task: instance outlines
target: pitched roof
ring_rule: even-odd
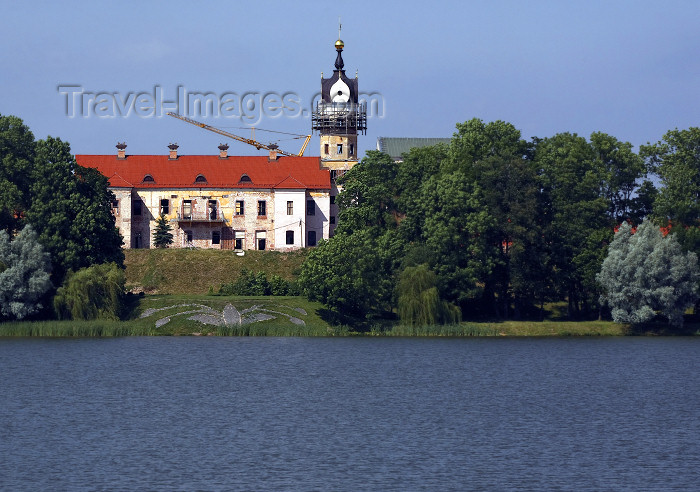
[[[402,160],[402,154],[409,152],[413,148],[431,146],[440,143],[450,144],[451,138],[417,138],[401,137],[397,138],[389,137],[378,137],[377,142],[377,150],[390,155],[395,160]]]
[[[76,161],[81,166],[95,168],[108,178],[111,187],[164,188],[176,189],[189,188],[225,188],[330,189],[330,171],[320,168],[320,157],[279,157],[277,161],[269,161],[268,156],[230,156],[224,160],[215,155],[183,155],[174,160],[170,160],[167,155],[130,155],[125,159],[118,159],[116,155],[76,155]],[[251,180],[241,182],[241,178],[245,173]],[[144,182],[146,175],[152,176],[153,180]],[[195,181],[199,175],[207,181]]]

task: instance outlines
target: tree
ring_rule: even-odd
[[[531,153],[531,144],[521,139],[521,133],[512,124],[498,120],[493,122],[485,123],[479,119],[475,118],[466,122],[456,124],[457,129],[449,146],[449,159],[445,160],[444,170],[449,172],[459,169],[467,173],[471,171],[471,166],[479,161],[496,156],[506,159],[520,159],[527,158]]]
[[[54,264],[54,281],[61,284],[68,271],[76,271],[94,264],[114,262],[122,266],[124,257],[121,247],[122,241],[111,212],[111,203],[114,197],[108,189],[107,179],[96,170],[78,166],[70,152],[70,145],[57,138],[49,137],[37,143],[35,161],[32,171],[31,204],[26,214],[27,220],[38,232],[40,240],[50,253]]]
[[[637,324],[651,320],[659,312],[674,326],[683,326],[683,312],[698,300],[697,285],[700,274],[695,253],[691,252],[684,253],[673,235],[669,235],[664,238],[658,227],[650,221],[644,221],[635,233],[629,224],[625,223],[620,227],[608,249],[608,254],[604,261],[600,272],[596,278],[603,288],[601,301],[610,305],[613,321]]]
[[[358,316],[379,313],[389,308],[393,289],[393,280],[384,267],[382,256],[375,240],[368,231],[358,231],[352,234],[337,234],[331,239],[322,241],[309,254],[303,264],[298,281],[302,290],[310,300],[320,301],[333,310]]]
[[[64,284],[57,291],[54,301],[54,308],[57,315],[60,319],[73,319],[87,320],[100,318],[109,319],[119,319],[124,305],[125,287],[125,277],[124,270],[115,263],[94,265],[80,270],[69,275]]]
[[[546,277],[543,267],[547,259],[543,255],[545,250],[538,212],[538,195],[537,178],[531,160],[508,158],[493,156],[473,164],[476,177],[484,196],[484,202],[494,220],[493,226],[487,232],[489,243],[495,246],[496,256],[493,270],[485,282],[486,301],[499,316],[509,317],[511,301],[515,301],[516,315],[531,310],[536,301],[544,298],[542,278]],[[493,298],[497,294],[498,302]]]
[[[601,132],[593,132],[590,138],[590,145],[602,171],[602,196],[606,199],[608,206],[608,215],[612,223],[617,225],[637,215],[635,204],[635,191],[638,187],[636,182],[646,174],[646,169],[643,159],[632,150],[632,144],[628,142],[621,142],[614,137]]]
[[[30,226],[26,226],[11,242],[8,231],[0,230],[0,315],[8,318],[22,319],[37,313],[43,308],[42,300],[44,296],[51,288],[50,275],[51,267],[50,258],[38,241],[37,235]]]
[[[0,115],[0,229],[5,230],[10,234],[17,230],[21,229],[21,218],[29,203],[30,173],[34,158],[35,146],[34,137],[28,127],[23,124],[22,120],[14,116],[6,116]]]
[[[654,205],[655,216],[662,221],[671,221],[674,225],[695,226],[700,225],[700,128],[692,127],[686,130],[671,130],[664,135],[662,140],[654,144],[640,147],[640,154],[645,158],[650,172],[657,174],[661,183],[661,188]]]
[[[448,301],[456,303],[464,310],[468,303],[481,295],[484,280],[491,273],[497,253],[497,246],[489,243],[487,233],[494,225],[494,220],[484,203],[482,192],[478,185],[461,170],[432,177],[426,183],[422,190],[422,204],[419,212],[424,216],[423,239],[430,249],[434,251],[434,264],[430,265],[437,275],[440,294]]]
[[[402,322],[409,325],[425,326],[430,325],[456,323],[461,320],[461,314],[459,308],[441,299],[437,287],[437,278],[434,272],[430,271],[427,263],[418,266],[405,268],[401,274],[397,287],[399,316]]]
[[[376,151],[368,151],[366,157],[346,173],[339,181],[343,189],[337,200],[339,209],[337,233],[349,233],[375,227],[377,233],[396,226],[396,194],[394,180],[397,173],[397,164],[386,154]]]
[[[539,177],[539,211],[545,243],[548,244],[549,274],[557,291],[557,297],[568,299],[568,313],[571,318],[593,313],[593,305],[597,300],[595,277],[603,260],[606,242],[612,237],[613,225],[606,213],[610,207],[601,192],[606,178],[602,161],[596,158],[594,150],[585,138],[569,133],[562,133],[550,138],[536,140],[534,160]]]
[[[173,243],[173,235],[171,232],[172,228],[169,223],[165,215],[162,213],[156,221],[156,226],[153,234],[154,242],[156,248],[166,248]]]

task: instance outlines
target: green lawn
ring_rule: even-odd
[[[269,276],[276,275],[288,280],[295,279],[308,250],[300,250],[289,252],[267,251],[246,251],[242,257],[232,251],[224,250],[162,249],[126,249],[125,256],[127,288],[148,293],[169,294],[206,294],[212,287],[217,293],[221,284],[235,282],[243,268],[254,272],[263,271]]]

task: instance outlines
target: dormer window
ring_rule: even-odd
[[[200,174],[196,176],[195,183],[207,183],[207,180],[205,176],[201,174]]]
[[[242,174],[240,178],[239,183],[251,183],[252,181],[250,177],[246,174]]]
[[[145,175],[142,181],[144,183],[154,183],[155,181],[152,175],[148,174],[146,175]]]

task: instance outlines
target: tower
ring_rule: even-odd
[[[357,136],[359,132],[366,133],[366,104],[358,102],[358,83],[357,76],[353,79],[348,78],[345,73],[342,55],[344,44],[340,38],[334,43],[337,53],[333,75],[328,78],[321,78],[321,97],[312,115],[312,130],[320,132],[320,153],[322,166],[330,170],[332,177],[341,174],[353,167],[358,161]]]

